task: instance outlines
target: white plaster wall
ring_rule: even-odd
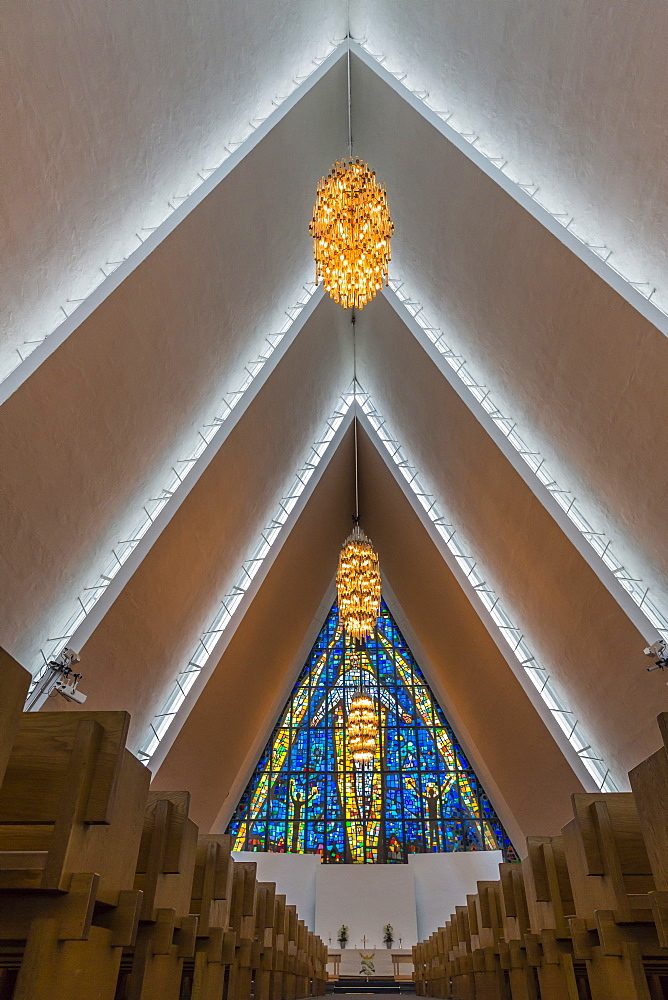
[[[67,299],[79,299],[95,286],[106,263],[126,256],[136,245],[138,228],[155,226],[165,215],[169,198],[188,194],[199,170],[218,164],[225,144],[245,138],[249,119],[268,115],[274,98],[293,90],[293,77],[311,72],[314,58],[324,56],[345,33],[345,0],[196,0],[116,0],[112,5],[103,0],[5,0],[0,16],[0,113],[3,153],[0,163],[0,255],[4,263],[0,277],[0,369],[19,343],[53,328]]]
[[[417,927],[414,879],[412,869],[407,865],[338,865],[320,865],[317,876],[316,903],[316,932],[327,945],[332,940],[332,948],[337,948],[338,931],[342,924],[349,926],[349,948],[361,948],[363,934],[376,947],[382,947],[383,925],[392,923],[397,944],[401,936],[404,949],[417,942]]]
[[[193,451],[199,427],[220,412],[224,394],[239,387],[248,364],[266,347],[265,339],[283,327],[287,309],[304,294],[303,284],[314,276],[308,225],[316,183],[345,142],[346,122],[340,99],[345,92],[345,64],[335,66],[226,178],[72,334],[3,405],[0,426],[2,522],[0,526],[0,588],[3,592],[0,642],[26,663],[39,663],[35,655],[46,638],[59,634],[83,588],[91,585],[110,558],[112,547],[134,529],[142,506],[173,477],[172,466]],[[279,470],[283,480],[297,471],[291,464]],[[333,322],[347,323],[340,309]],[[325,376],[332,386],[336,381],[331,370]]]
[[[277,893],[286,895],[286,903],[296,906],[298,917],[303,920],[311,931],[315,931],[316,921],[316,884],[318,873],[321,867],[319,855],[285,854],[263,852],[233,852],[233,858],[238,861],[256,862],[257,866],[257,877],[259,881],[275,882]]]
[[[448,344],[468,361],[471,370],[502,412],[514,419],[529,446],[540,452],[559,484],[573,492],[593,525],[612,540],[615,553],[634,576],[645,582],[668,609],[668,541],[665,530],[665,495],[668,488],[668,467],[658,459],[668,449],[668,428],[663,397],[653,389],[668,364],[668,339],[633,308],[370,71],[353,58],[353,126],[357,152],[368,158],[385,181],[396,229],[391,274],[404,280],[411,296],[422,304],[427,321],[441,329]],[[405,386],[400,401],[412,392],[416,405],[423,406],[419,387]]]
[[[286,698],[286,680],[292,686],[294,675],[288,676],[298,652],[302,651],[301,667],[308,652],[303,649],[304,638],[311,628],[322,595],[329,586],[342,541],[348,531],[354,499],[353,433],[350,425],[332,456],[314,475],[315,486],[264,575],[258,573],[259,587],[249,606],[221,642],[222,649],[215,649],[213,669],[201,691],[195,685],[187,719],[176,718],[175,727],[181,726],[162,763],[155,761],[152,786],[159,789],[186,788],[191,792],[191,815],[203,831],[219,832],[225,828],[219,817],[234,810],[249,776],[248,765],[251,748],[256,747],[251,769],[270,735]],[[189,589],[187,580],[183,591],[178,580],[175,605],[164,616],[169,620]],[[111,628],[108,641],[111,654],[118,644]],[[159,599],[156,615],[162,617],[164,612]],[[170,554],[169,546],[163,558],[173,564]],[[122,623],[125,617],[122,610],[117,619]],[[132,607],[132,593],[126,606]],[[178,623],[172,635],[179,633]]]
[[[498,864],[503,860],[500,851],[413,855],[406,865],[321,865],[319,856],[260,852],[233,852],[234,860],[256,862],[258,880],[275,882],[277,893],[285,894],[287,903],[295,905],[299,917],[327,943],[331,937],[331,950],[338,950],[337,931],[343,922],[350,927],[349,950],[362,948],[361,936],[365,934],[370,943],[367,948],[383,949],[382,928],[388,921],[394,926],[395,950],[399,950],[399,937],[404,950],[427,937],[439,926],[443,926],[457,905],[465,904],[467,894],[476,893],[478,880],[499,880]],[[343,973],[357,975],[359,967],[348,969],[341,968]],[[377,973],[383,974],[377,961]]]
[[[540,184],[540,200],[552,208],[575,215],[575,230],[614,249],[618,266],[634,280],[648,280],[659,285],[664,309],[668,304],[668,260],[665,234],[668,222],[668,179],[664,166],[668,149],[666,113],[668,10],[663,0],[607,3],[602,0],[534,0],[490,0],[464,3],[459,0],[351,0],[351,24],[354,37],[366,38],[370,51],[387,55],[387,68],[408,73],[407,84],[429,92],[429,101],[436,109],[454,111],[458,123],[481,136],[480,148],[510,160],[506,173],[520,181]],[[405,142],[401,127],[396,134]]]
[[[643,637],[556,523],[388,304],[380,299],[362,313],[356,324],[357,374],[418,470],[426,489],[433,492],[490,585],[527,638],[528,645],[548,671],[599,753],[603,756],[620,788],[627,787],[627,771],[650,753],[656,744],[655,716],[662,706],[668,707],[668,689],[659,671],[648,675],[642,651]],[[370,502],[369,531],[381,530],[389,502]],[[607,440],[609,466],[623,462],[624,438]],[[433,625],[427,633],[413,621],[418,637],[427,649],[433,641]],[[449,667],[450,680],[466,670],[467,650],[462,651],[465,659]],[[392,571],[392,586],[407,592],[406,583]],[[379,556],[389,568],[397,558],[395,550]],[[536,693],[528,677],[517,670],[530,697]],[[551,718],[547,705],[536,699],[543,717]],[[368,469],[361,464],[362,496]],[[424,613],[404,606],[410,619]],[[456,706],[467,697],[461,687]],[[633,481],[626,486],[631,493],[638,485]],[[583,428],[572,428],[578,436]]]
[[[418,940],[422,941],[440,926],[443,926],[458,905],[466,905],[466,894],[476,894],[477,882],[486,880],[499,881],[498,865],[503,861],[501,851],[481,851],[415,855],[408,858],[408,866],[414,876]]]
[[[124,708],[132,713],[129,746],[139,746],[155,713],[159,711],[178,674],[196,649],[201,632],[209,626],[223,596],[229,593],[237,581],[243,561],[251,556],[279,501],[289,488],[349,381],[351,365],[351,340],[344,313],[329,300],[323,300],[162,532],[82,648],[88,709]],[[253,675],[262,675],[257,665]]]

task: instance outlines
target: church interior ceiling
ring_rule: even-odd
[[[452,818],[452,842],[484,845],[488,835],[507,853],[527,832],[558,832],[574,790],[627,787],[626,772],[655,749],[654,719],[667,700],[663,672],[647,673],[643,648],[668,632],[668,574],[665,385],[668,315],[665,234],[664,64],[665,10],[605,12],[612,30],[599,33],[600,4],[538,1],[528,13],[521,0],[462,5],[452,0],[202,2],[196,19],[183,7],[164,12],[158,0],[76,3],[76,32],[68,0],[37,0],[27,12],[6,4],[0,77],[7,156],[2,159],[3,268],[0,277],[0,643],[36,675],[63,645],[77,645],[88,708],[130,710],[132,748],[150,763],[156,788],[191,787],[196,822],[219,831],[242,821],[236,810],[322,631],[334,642],[332,580],[353,507],[352,421],[360,431],[360,499],[365,525],[379,547],[390,630],[424,689],[470,780],[476,805]],[[352,317],[316,288],[309,225],[318,179],[347,151],[349,75],[353,147],[383,178],[394,226],[389,288]],[[369,846],[344,831],[369,796],[330,771],[316,798],[288,764],[275,770],[284,832],[263,830],[264,842],[316,846],[345,858],[430,842],[429,783],[443,811],[447,767],[442,754],[432,780],[404,793],[421,817],[410,830],[405,812]],[[340,811],[331,847],[306,815],[315,808]],[[388,756],[369,785],[389,802]],[[333,722],[321,752],[337,756]],[[381,683],[383,656],[376,650],[371,668]],[[298,729],[294,753],[316,728]],[[388,689],[400,690],[395,657]],[[302,795],[300,822],[287,821]]]

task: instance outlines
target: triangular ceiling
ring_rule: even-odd
[[[587,735],[619,788],[629,768],[654,748],[653,719],[667,699],[661,673],[645,674],[641,651],[658,634],[648,607],[668,608],[664,400],[665,316],[594,254],[530,199],[477,158],[477,142],[459,138],[421,102],[419,68],[436,96],[468,94],[464,110],[482,137],[501,140],[523,72],[546,104],[552,84],[516,58],[503,87],[491,87],[470,56],[481,37],[480,62],[498,43],[488,25],[450,3],[408,5],[352,0],[349,27],[367,48],[350,47],[354,150],[369,159],[386,185],[395,224],[392,277],[404,282],[355,317],[357,403],[349,393],[354,368],[351,317],[309,286],[313,273],[307,229],[316,181],[347,148],[346,6],[272,3],[214,5],[182,24],[182,8],[167,20],[149,6],[107,13],[90,4],[73,34],[59,5],[12,17],[13,53],[2,68],[30,113],[10,116],[16,162],[4,190],[11,233],[6,252],[6,362],[23,342],[57,329],[0,385],[2,478],[0,642],[34,670],[62,636],[82,647],[87,708],[128,708],[137,749],[227,594],[235,609],[220,646],[211,652],[154,759],[157,785],[191,787],[196,818],[204,827],[224,825],[323,618],[338,546],[346,533],[353,489],[350,420],[359,414],[361,495],[365,527],[377,544],[400,623],[512,838],[559,830],[571,791],[597,784],[569,739],[570,721]],[[594,188],[584,225],[606,196],[596,240],[629,237],[628,218],[646,222],[646,205],[635,215],[605,170],[598,186],[589,174],[602,165],[601,149],[562,142],[551,188],[574,213]],[[531,647],[534,659],[567,701],[562,726],[482,604],[467,562],[454,558],[431,514],[434,501]],[[514,114],[511,141],[540,180],[548,170],[546,123]],[[620,113],[615,121],[629,183],[640,184],[645,168]],[[658,281],[650,224],[627,257]],[[539,482],[512,441],[519,436],[550,467],[555,482]],[[466,361],[499,411],[471,400],[461,376]],[[449,79],[436,40],[466,38]],[[618,97],[600,69],[594,106],[611,112]],[[579,134],[588,119],[564,98],[556,116]],[[65,57],[50,50],[66,33],[73,57],[57,86],[51,73]],[[28,81],[16,61],[29,37],[36,74]],[[543,39],[554,54],[590,65],[555,36]],[[520,15],[506,24],[508,54],[521,44]],[[89,101],[66,116],[67,94],[84,85]],[[543,5],[530,22],[534,32],[561,15]],[[569,197],[569,168],[586,174],[577,197]],[[420,501],[408,465],[415,467],[433,500]],[[403,465],[393,462],[385,427],[402,447]],[[156,231],[166,190],[176,210]],[[476,77],[477,106],[456,73]],[[134,231],[139,252],[116,269]],[[583,6],[568,17],[593,26],[596,17]],[[191,201],[182,199],[200,168],[206,168]],[[573,490],[578,506],[554,500],[560,489]],[[663,205],[657,171],[649,205]],[[583,509],[592,530],[579,530],[573,512]],[[608,25],[611,52],[623,26]],[[630,570],[624,587],[612,558]],[[486,12],[498,29],[502,6]]]

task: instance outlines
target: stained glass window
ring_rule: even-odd
[[[374,636],[362,646],[344,635],[338,621],[337,608],[334,604],[228,827],[236,850],[305,853],[317,853],[327,863],[405,863],[411,853],[500,849],[507,860],[516,860],[516,854],[492,806],[384,602]],[[375,714],[376,743],[370,760],[360,762],[352,757],[347,722],[352,701],[361,693],[370,696]]]

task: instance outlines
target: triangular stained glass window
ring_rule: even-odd
[[[501,849],[506,860],[516,860],[516,854],[492,806],[384,602],[374,635],[363,648],[344,635],[334,604],[229,825],[235,850],[320,854],[327,863],[403,863],[413,853]],[[362,691],[373,703],[375,742],[370,760],[360,762],[352,759],[349,714],[352,702]]]

